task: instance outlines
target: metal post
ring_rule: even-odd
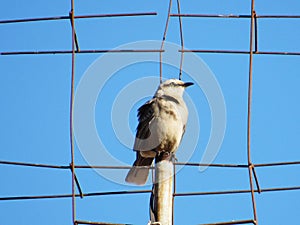
[[[172,225],[173,202],[173,162],[168,159],[167,159],[156,163],[155,168],[155,173],[154,196],[154,209],[156,216],[156,224],[158,223],[162,225]]]

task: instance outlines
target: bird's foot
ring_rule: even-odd
[[[162,160],[167,160],[172,161],[173,155],[174,154],[167,151],[159,151],[158,153],[157,151],[156,162],[158,162]]]
[[[178,162],[178,159],[177,159],[175,154],[173,153],[172,152],[171,160],[173,163],[176,162]]]

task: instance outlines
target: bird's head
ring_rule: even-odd
[[[186,87],[193,85],[193,83],[191,82],[184,82],[180,80],[176,79],[169,79],[160,84],[155,95],[156,96],[168,95],[174,97],[182,97],[183,95],[183,93]]]

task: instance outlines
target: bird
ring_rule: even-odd
[[[185,131],[188,118],[188,110],[185,102],[183,98],[184,89],[194,84],[191,82],[186,82],[176,79],[168,79],[159,85],[152,99],[149,100],[138,109],[138,124],[133,149],[136,153],[136,159],[128,173],[125,179],[126,182],[138,185],[144,185],[148,178],[149,170],[155,158],[166,155],[174,154],[177,150]]]

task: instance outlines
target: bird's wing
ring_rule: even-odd
[[[152,144],[148,143],[147,139],[151,139],[150,136],[151,135],[150,126],[153,122],[155,120],[155,116],[157,113],[155,108],[157,103],[157,99],[153,98],[147,102],[138,109],[138,119],[139,123],[137,127],[135,143],[134,144],[134,150],[139,151],[144,150],[153,150],[148,148],[148,147]]]
[[[154,119],[155,115],[155,99],[151,99],[151,100],[147,102],[138,109],[138,119],[139,123],[137,129],[135,141],[133,149],[136,151],[136,159],[132,167],[128,173],[126,177],[126,182],[133,183],[138,185],[142,185],[146,183],[148,176],[150,167],[154,158],[156,153],[154,155],[150,148],[151,144],[149,141],[151,133],[150,129],[150,125]],[[145,155],[140,153],[141,150]]]

